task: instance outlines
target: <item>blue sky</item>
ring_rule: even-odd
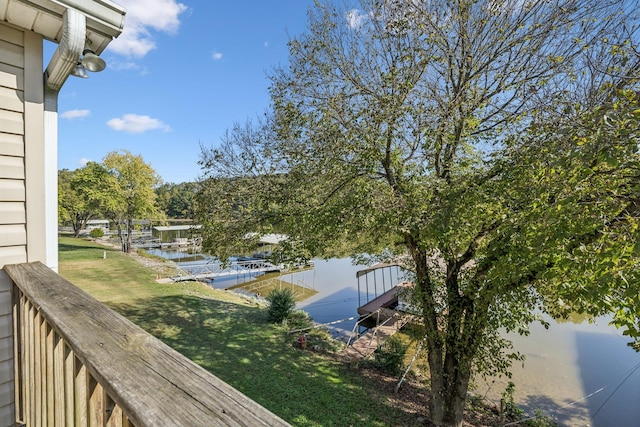
[[[165,182],[193,181],[201,174],[197,164],[201,145],[218,144],[223,133],[236,122],[243,122],[262,113],[269,105],[267,73],[276,66],[287,64],[287,43],[290,37],[305,31],[307,11],[313,0],[216,0],[184,1],[168,0],[116,0],[127,12],[124,32],[101,56],[107,61],[107,69],[99,73],[90,73],[89,80],[70,76],[59,95],[59,169],[75,169],[90,161],[101,161],[108,152],[123,149],[140,156],[155,169]],[[50,44],[45,49],[51,53],[56,45]]]

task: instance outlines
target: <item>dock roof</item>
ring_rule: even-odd
[[[195,229],[199,229],[203,226],[201,225],[176,225],[172,226],[156,226],[152,228],[156,230],[159,231],[182,231]]]
[[[364,269],[363,269],[356,272],[356,278],[358,278],[369,273],[378,269],[390,267],[400,267],[400,264],[396,263],[377,263]]]

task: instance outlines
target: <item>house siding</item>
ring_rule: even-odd
[[[6,264],[28,261],[27,239],[25,175],[25,99],[25,32],[0,23],[0,268]],[[0,270],[0,427],[15,425],[12,328],[11,284],[7,275]]]

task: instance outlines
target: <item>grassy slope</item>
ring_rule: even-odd
[[[418,425],[417,414],[399,409],[397,402],[392,405],[386,396],[373,389],[371,382],[331,358],[294,348],[295,337],[288,336],[282,327],[268,324],[263,310],[246,300],[225,292],[211,289],[198,283],[160,284],[155,282],[155,274],[125,254],[76,239],[62,238],[60,242],[60,274],[92,295],[292,424],[300,426],[357,426]],[[103,259],[105,249],[108,255]]]

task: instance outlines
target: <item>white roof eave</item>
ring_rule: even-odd
[[[125,14],[125,9],[107,0],[0,0],[0,19],[18,27],[41,34],[44,38],[57,43],[61,41],[63,30],[63,16],[66,9],[73,9],[86,16],[86,36],[91,42],[91,47],[97,54],[101,53],[114,38],[121,34],[124,26]]]

